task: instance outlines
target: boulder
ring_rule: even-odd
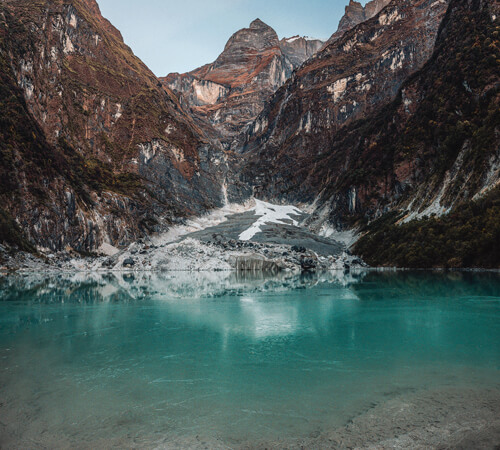
[[[133,267],[135,264],[135,260],[131,258],[126,258],[123,262],[123,266],[126,267]]]

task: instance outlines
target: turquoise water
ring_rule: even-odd
[[[123,275],[28,276],[0,278],[0,448],[28,442],[52,446],[55,442],[152,446],[156,442],[201,436],[231,444],[262,439],[286,439],[313,436],[346,423],[375,404],[422,390],[456,387],[500,388],[500,275],[492,273],[371,272],[345,276],[339,273],[305,277],[241,278],[231,274]]]

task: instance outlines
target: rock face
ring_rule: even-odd
[[[253,124],[249,126],[243,139],[245,143],[240,150],[244,155],[243,179],[249,183],[253,183],[256,193],[266,199],[312,203],[323,189],[331,182],[327,179],[313,179],[308,173],[315,173],[322,158],[331,154],[332,144],[343,137],[342,128],[378,110],[395,98],[403,82],[413,73],[422,67],[432,54],[438,29],[447,7],[446,1],[424,0],[395,0],[378,15],[346,32],[341,38],[329,45],[295,72],[285,85],[279,89]],[[341,169],[350,159],[348,148],[334,162],[336,168]]]
[[[446,6],[445,2],[416,1],[395,1],[371,20],[354,28],[299,70],[277,94],[255,123],[246,148],[250,164],[242,170],[248,180],[257,178],[256,189],[262,197],[315,203],[317,221],[326,218],[339,228],[352,226],[381,216],[392,211],[406,211],[405,221],[433,214],[444,214],[460,202],[475,199],[498,186],[500,177],[499,131],[498,29],[499,3],[476,0],[467,2],[452,0],[441,26],[433,54],[425,64]],[[399,37],[391,43],[391,35]],[[363,100],[357,96],[365,92]]]
[[[328,224],[322,237],[336,229],[360,228],[368,233],[357,248],[376,264],[392,264],[400,247],[385,244],[388,235],[399,235],[402,247],[408,236],[393,227],[427,216],[452,213],[466,203],[459,227],[451,219],[442,227],[454,227],[457,236],[469,235],[463,253],[475,242],[470,234],[485,234],[482,245],[495,252],[495,229],[498,212],[497,201],[500,181],[499,32],[499,0],[375,0],[364,6],[351,1],[337,31],[323,48],[320,41],[297,37],[279,40],[274,30],[259,20],[233,35],[217,61],[189,73],[157,79],[124,43],[119,32],[101,16],[95,0],[3,0],[0,9],[0,241],[31,252],[34,244],[53,250],[92,252],[103,248],[124,247],[139,238],[165,229],[179,218],[199,214],[229,201],[237,203],[252,195],[279,204],[308,204],[312,213],[305,221],[313,232]],[[445,264],[464,268],[484,259],[485,251],[457,259],[453,248],[448,248]],[[274,225],[265,225],[262,235],[275,239],[278,234]],[[415,265],[429,267],[431,251],[424,260],[411,255]],[[467,213],[479,209],[476,199],[488,200],[479,213]],[[290,231],[285,225],[282,238],[291,243]],[[303,269],[316,263],[304,255]],[[199,260],[188,258],[186,267],[195,267]],[[434,234],[432,219],[425,224]],[[487,264],[498,266],[493,255]],[[397,228],[410,233],[413,226]]]
[[[238,31],[229,40],[224,50],[215,62],[185,74],[171,74],[161,80],[164,85],[178,93],[186,104],[190,106],[194,114],[213,125],[221,134],[222,141],[229,145],[247,123],[251,122],[262,110],[264,103],[289,77],[294,69],[315,53],[321,45],[321,41],[302,38],[285,39],[280,42],[275,31],[257,18],[249,27]]]
[[[349,4],[345,8],[345,14],[341,19],[337,30],[326,43],[325,46],[329,45],[340,38],[344,33],[357,25],[370,19],[376,15],[392,1],[390,0],[373,0],[369,2],[363,7],[362,4],[354,0],[350,0]]]
[[[223,164],[218,147],[211,144],[209,128],[200,128],[183,109],[177,99],[125,45],[118,30],[102,17],[95,0],[45,0],[34,3],[27,0],[5,0],[0,6],[0,51],[2,103],[0,110],[2,205],[35,243],[53,250],[70,246],[81,251],[94,251],[103,242],[121,245],[149,232],[164,228],[175,217],[197,214],[222,203],[220,168],[213,161]]]
[[[320,40],[308,37],[294,36],[295,37],[285,38],[280,41],[280,47],[282,51],[295,68],[299,67],[318,52],[324,44],[324,42]]]

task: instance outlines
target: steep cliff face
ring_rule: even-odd
[[[254,119],[262,110],[264,103],[289,77],[294,69],[317,51],[321,45],[321,41],[302,38],[279,40],[276,31],[258,19],[251,23],[249,27],[238,31],[229,40],[224,50],[215,62],[185,74],[171,74],[161,80],[164,85],[180,94],[181,100],[186,102],[197,116],[211,123],[221,134],[222,140],[228,144],[240,133],[243,127]]]
[[[376,15],[386,6],[392,1],[390,0],[374,0],[370,1],[364,6],[360,3],[354,0],[350,0],[349,4],[345,8],[345,14],[341,19],[337,30],[324,45],[327,46],[340,38],[344,33],[357,25],[370,19]]]
[[[387,181],[384,194],[378,199],[365,197],[359,210],[377,211],[386,204],[392,212],[369,224],[364,230],[366,234],[357,245],[356,251],[374,265],[395,265],[407,267],[500,267],[500,82],[499,71],[500,49],[500,2],[473,0],[465,2],[452,0],[439,37],[435,53],[427,65],[404,85],[396,102],[388,107],[385,115],[377,118],[379,135],[367,124],[362,125],[357,132],[370,142],[370,149],[360,144],[356,152],[364,160],[365,181],[356,183],[357,189],[371,189],[385,177]],[[378,169],[367,163],[378,159],[380,163]]]
[[[308,37],[295,36],[288,38],[283,38],[280,42],[280,49],[292,64],[294,68],[298,68],[306,61],[316,54],[324,44],[324,42],[320,40]]]
[[[444,15],[447,5],[444,0],[395,0],[375,17],[345,33],[342,38],[331,44],[302,66],[275,95],[246,133],[246,142],[241,149],[247,162],[243,172],[243,180],[254,184],[256,193],[270,199],[284,199],[297,202],[313,202],[331,180],[311,175],[317,172],[317,164],[331,153],[332,144],[342,139],[344,127],[372,113],[395,98],[402,83],[428,60],[432,52],[439,25]],[[338,157],[336,169],[340,170],[351,160],[347,147],[342,155]]]
[[[300,120],[289,120],[290,133],[282,138],[282,115],[293,116],[287,109],[301,88],[299,83],[293,92],[288,84],[275,98],[288,100],[278,106],[279,114],[274,117],[261,116],[260,121],[267,120],[272,128],[263,142],[264,152],[255,151],[251,159],[267,166],[265,171],[256,172],[246,168],[248,174],[260,176],[258,190],[262,196],[309,201],[316,200],[316,219],[327,218],[339,228],[359,225],[392,211],[399,212],[392,218],[406,222],[426,216],[446,214],[461,204],[481,197],[499,184],[499,149],[499,87],[498,68],[499,50],[498,31],[499,3],[479,0],[466,1],[452,0],[442,25],[433,55],[424,67],[406,80],[394,100],[388,104],[380,103],[378,108],[365,116],[329,134],[312,119],[307,138],[304,130],[297,137],[296,130],[300,128]],[[386,22],[390,6],[366,25]],[[352,36],[359,33],[359,26],[338,41],[338,46],[344,46]],[[307,103],[307,109],[313,110],[323,97],[315,96],[315,102]],[[429,5],[428,11],[435,11],[436,5]],[[288,163],[294,170],[284,170]],[[260,167],[254,161],[250,167]],[[412,2],[421,7],[424,3]]]
[[[31,240],[44,247],[58,249],[70,246],[80,250],[93,251],[104,241],[118,245],[167,225],[172,218],[201,212],[222,202],[218,170],[212,163],[219,151],[213,149],[204,133],[184,111],[176,98],[125,45],[119,32],[101,16],[95,0],[46,1],[7,0],[1,4],[1,36],[2,90],[9,95],[3,98],[2,118],[9,126],[2,127],[2,170],[8,186],[2,193],[3,206],[18,222]]]

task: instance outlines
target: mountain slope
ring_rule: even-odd
[[[238,31],[228,41],[224,50],[215,62],[185,74],[170,74],[161,80],[164,85],[178,93],[196,115],[212,124],[220,133],[223,141],[230,144],[234,137],[238,135],[246,124],[252,121],[261,111],[265,102],[289,77],[294,69],[315,53],[322,45],[321,41],[298,37],[280,40],[275,31],[257,18],[249,27]]]
[[[2,85],[6,107],[1,110],[2,119],[11,126],[3,126],[2,197],[4,207],[19,224],[33,242],[46,248],[59,249],[69,246],[82,251],[94,251],[103,241],[119,245],[167,225],[174,218],[202,212],[222,203],[219,168],[212,166],[213,153],[221,153],[212,146],[205,129],[201,129],[184,111],[173,94],[162,86],[160,82],[123,42],[121,35],[100,13],[95,0],[48,1],[7,0],[0,6]]]
[[[498,185],[500,168],[499,139],[499,79],[498,2],[471,1],[466,4],[453,0],[441,27],[434,54],[427,64],[404,84],[393,103],[344,130],[340,139],[332,143],[331,149],[316,176],[330,180],[321,197],[332,206],[332,216],[343,217],[349,221],[365,217],[376,217],[388,207],[407,211],[406,221],[432,214],[442,215],[460,202],[478,198]],[[346,147],[349,159],[339,171],[336,161],[346,158]]]
[[[320,224],[326,219],[338,228],[360,227],[367,234],[355,248],[369,263],[423,267],[435,265],[465,267],[475,264],[498,268],[498,260],[491,256],[491,248],[498,255],[498,229],[490,225],[500,221],[495,189],[500,179],[499,39],[499,1],[472,0],[467,2],[452,0],[443,21],[432,57],[420,70],[406,80],[392,102],[382,105],[365,116],[342,127],[328,137],[299,140],[292,136],[280,146],[278,130],[271,143],[264,141],[267,150],[249,158],[262,161],[266,167],[257,187],[263,197],[315,200],[316,216],[313,220]],[[441,216],[451,211],[450,219],[436,217],[416,223],[410,221],[434,215]],[[492,198],[477,206],[473,203],[490,191]],[[295,93],[288,89],[288,103],[283,106],[284,116]],[[447,243],[447,250],[432,248],[440,239]],[[284,169],[294,157],[293,171]],[[302,154],[296,149],[310,149],[310,153]],[[382,216],[381,222],[365,225]],[[282,89],[275,97],[282,97],[286,90]],[[464,242],[465,247],[454,243],[457,239]],[[255,177],[254,165],[248,173]],[[485,238],[475,241],[472,235]]]
[[[500,188],[496,187],[483,198],[473,201],[460,202],[449,214],[439,217],[426,217],[406,223],[398,223],[404,214],[389,214],[370,224],[363,230],[365,234],[355,245],[354,251],[373,266],[395,266],[409,268],[500,268]]]
[[[290,202],[313,202],[330,182],[321,175],[316,176],[321,168],[316,167],[328,155],[332,154],[331,146],[342,139],[342,128],[375,111],[393,99],[406,78],[424,65],[432,53],[438,28],[446,9],[446,2],[430,0],[395,0],[375,17],[353,28],[302,66],[274,96],[257,119],[249,128],[242,139],[245,143],[240,150],[246,156],[241,178],[254,185],[257,194],[269,199],[285,199]],[[347,146],[338,157],[337,168],[341,169],[350,159],[349,150]]]

